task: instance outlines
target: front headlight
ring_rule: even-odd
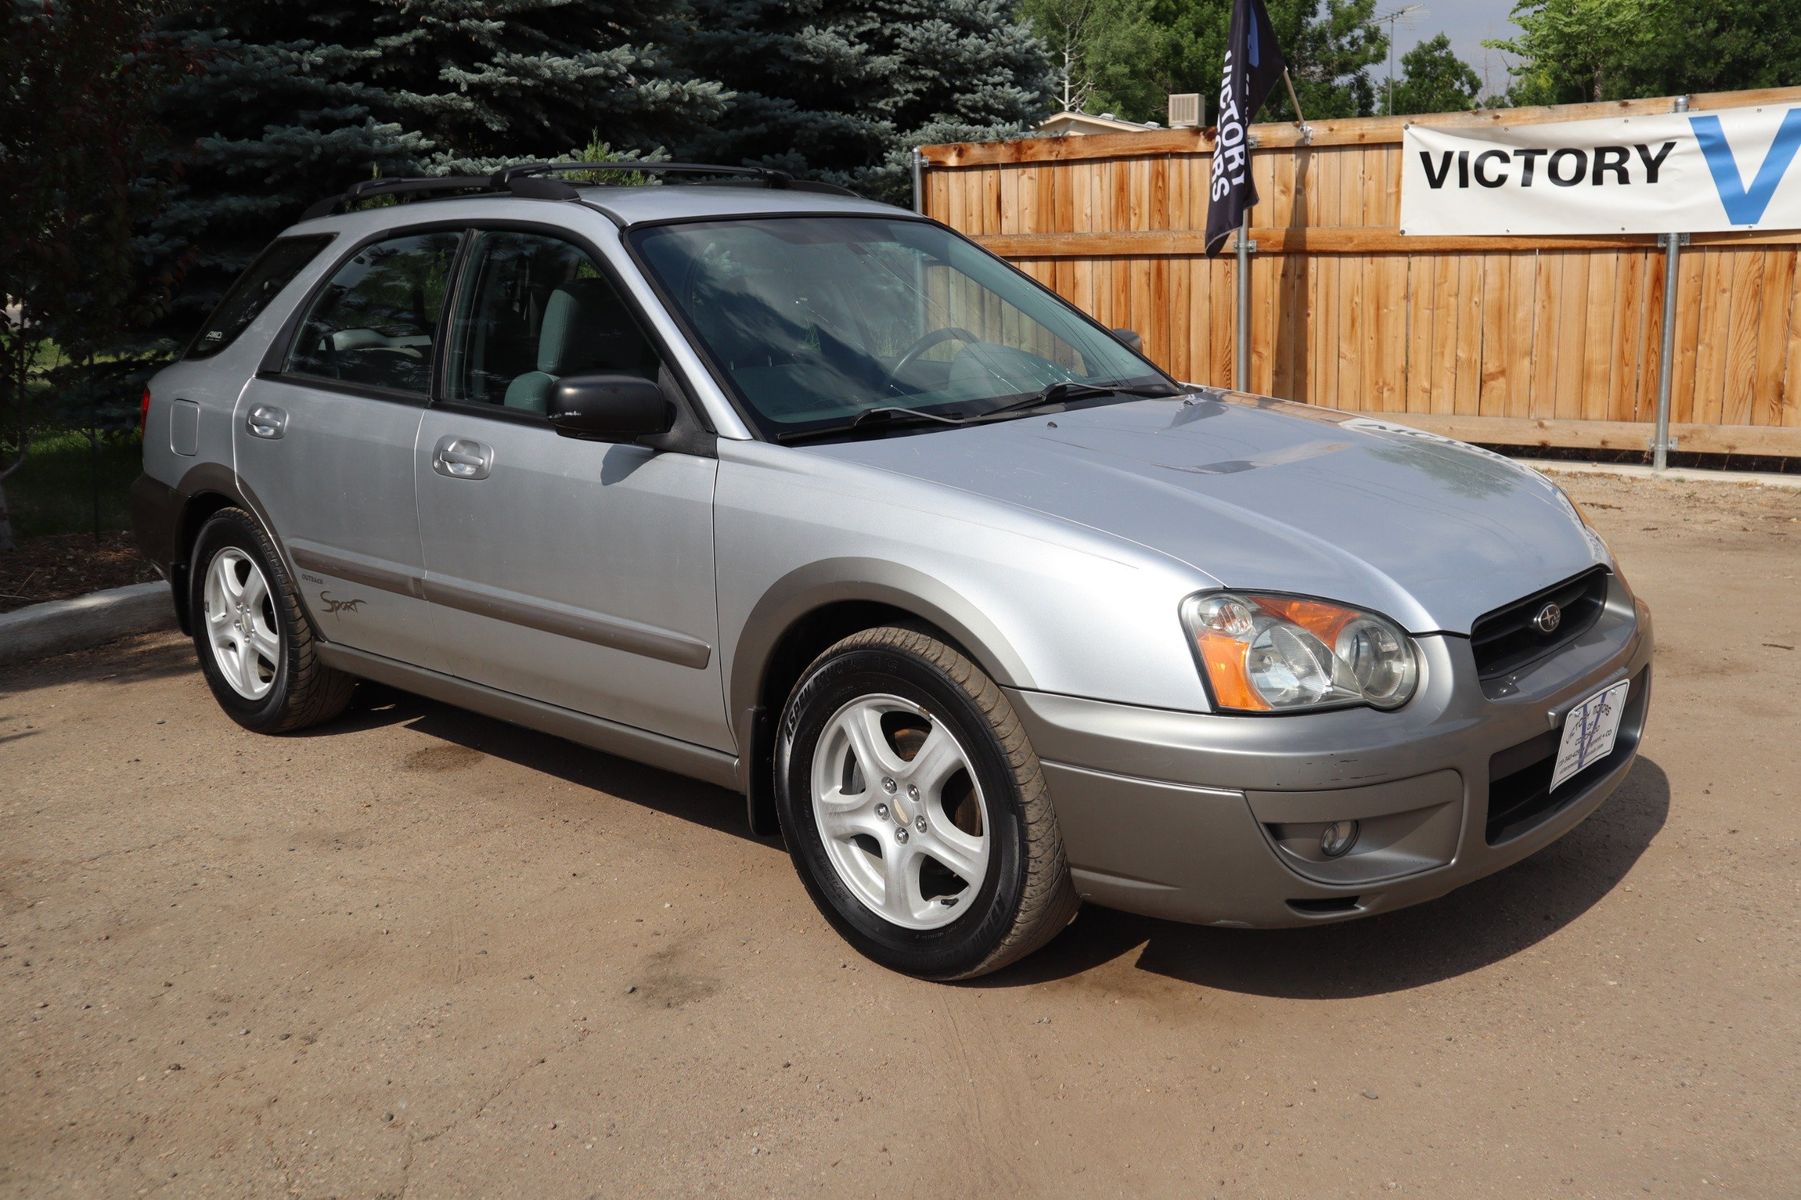
[[[1361,704],[1387,709],[1399,707],[1410,699],[1418,682],[1418,658],[1411,639],[1390,621],[1378,615],[1324,601],[1290,596],[1217,592],[1194,595],[1184,601],[1180,612],[1217,708],[1248,712],[1278,712]]]

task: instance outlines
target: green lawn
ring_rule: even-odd
[[[98,489],[99,528],[104,531],[129,527],[128,488],[141,469],[141,445],[135,432],[128,438],[102,438],[96,452],[80,432],[47,433],[34,438],[26,464],[5,480],[3,485],[16,537],[25,538],[50,534],[88,532],[94,528],[95,493]]]

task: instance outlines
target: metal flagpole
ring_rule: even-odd
[[[1249,390],[1250,326],[1250,256],[1255,247],[1250,238],[1250,209],[1246,208],[1235,245],[1237,266],[1236,291],[1237,309],[1235,366],[1234,387],[1241,392]],[[1254,140],[1247,135],[1247,150],[1254,147]]]
[[[1235,245],[1237,260],[1236,297],[1237,301],[1237,332],[1235,362],[1235,388],[1240,391],[1250,390],[1250,255],[1256,251],[1256,244],[1250,237],[1250,209],[1246,208]],[[1282,75],[1296,115],[1302,145],[1310,144],[1313,129],[1306,121],[1289,73],[1285,66]],[[1246,151],[1256,148],[1256,141],[1247,132]]]
[[[913,199],[913,210],[917,213],[924,215],[923,173],[924,157],[919,148],[915,146],[911,152],[911,176]]]
[[[1675,233],[1664,234],[1666,249],[1665,287],[1658,398],[1653,446],[1653,467],[1656,472],[1665,471],[1671,442],[1669,432],[1673,375],[1674,325],[1676,314],[1680,246],[1683,235]],[[1688,96],[1679,96],[1674,103],[1674,111],[1680,113],[1688,110]]]

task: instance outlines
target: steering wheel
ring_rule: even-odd
[[[973,333],[961,327],[952,326],[937,329],[927,333],[915,341],[902,353],[888,373],[888,381],[892,382],[924,352],[946,341],[957,340],[973,343],[981,340]]]

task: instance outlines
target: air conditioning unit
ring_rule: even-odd
[[[1189,127],[1197,127],[1201,125],[1201,97],[1199,93],[1168,94],[1167,124],[1172,128]]]

